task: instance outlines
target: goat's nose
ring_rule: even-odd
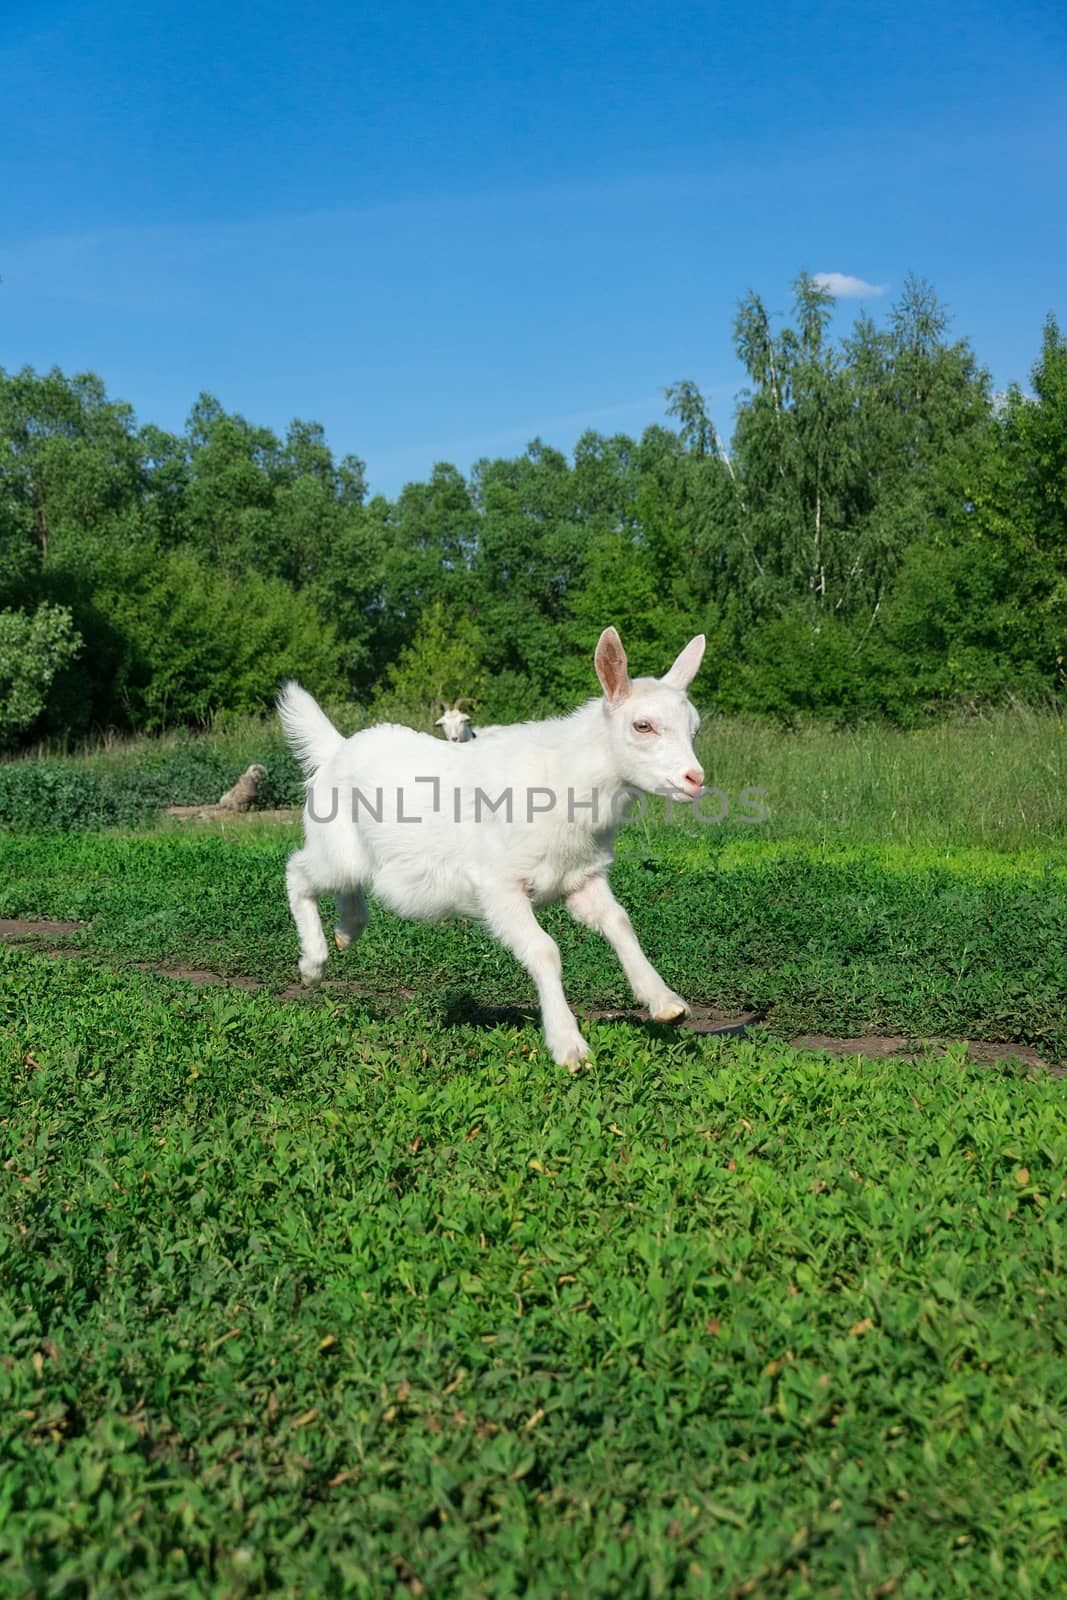
[[[703,769],[697,765],[687,770],[683,779],[683,784],[687,792],[694,797],[700,794],[703,788],[704,776]]]

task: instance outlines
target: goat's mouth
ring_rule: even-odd
[[[703,783],[697,784],[687,780],[680,781],[668,780],[663,787],[670,795],[674,799],[692,802],[700,798],[705,793],[705,787]]]

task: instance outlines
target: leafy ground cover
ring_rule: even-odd
[[[834,1064],[772,1043],[648,1038],[630,1026],[594,1024],[595,1068],[574,1080],[547,1063],[529,1028],[449,1029],[428,1019],[377,1018],[330,999],[300,1008],[261,994],[180,990],[158,977],[10,953],[3,955],[0,1265],[3,1582],[11,1594],[856,1595],[1051,1594],[1064,1586],[1065,1218],[1067,1151],[1061,1084],[947,1062]]]
[[[280,874],[297,829],[257,822],[134,833],[7,833],[0,857],[0,916],[68,919],[83,926],[47,942],[79,959],[0,949],[0,1590],[23,1595],[719,1596],[1047,1595],[1065,1588],[1067,1089],[1063,1079],[969,1065],[962,1050],[908,1064],[796,1053],[782,1039],[800,1031],[1016,1039],[1066,1061],[1067,860],[1062,853],[775,839],[764,831],[651,823],[625,832],[615,881],[651,954],[688,997],[727,1009],[758,1006],[768,1021],[744,1042],[606,1021],[588,1023],[595,1064],[574,1080],[546,1060],[535,1024],[486,1005],[531,1006],[528,980],[475,924],[420,929],[381,912],[316,997],[285,999],[296,956]],[[609,951],[552,912],[570,998],[587,1011],[628,999]],[[144,963],[255,978],[261,989],[196,989],[141,968]]]
[[[786,847],[748,835],[731,838],[682,824],[629,828],[622,837],[614,883],[665,978],[689,998],[728,1011],[757,1010],[775,1034],[897,1034],[1015,1041],[1043,1047],[1056,1059],[1067,1059],[1064,975],[1067,970],[1067,855],[1019,858],[985,852],[828,851]],[[88,925],[66,943],[102,960],[208,969],[285,988],[295,979],[295,942],[282,884],[284,858],[299,837],[296,827],[236,823],[225,829],[119,835],[11,835],[5,840],[0,915],[78,919]],[[474,922],[421,927],[377,911],[359,947],[330,961],[329,978],[359,982],[363,1004],[444,1021],[478,1005],[531,1005],[534,991],[524,971]],[[562,909],[550,907],[543,919],[561,946],[568,996],[586,1010],[625,1005],[631,998],[607,944],[576,926]]]

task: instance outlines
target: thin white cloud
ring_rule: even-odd
[[[819,272],[814,275],[814,282],[829,291],[834,298],[860,298],[870,296],[881,296],[887,292],[888,285],[875,285],[857,277],[837,272]]]

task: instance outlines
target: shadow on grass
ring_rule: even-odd
[[[644,1011],[630,1008],[578,1010],[579,1021],[602,1021],[630,1025],[653,1041],[696,1034],[743,1038],[749,1030],[763,1020],[756,1012],[726,1015],[706,1007],[694,1006],[690,1017],[678,1026],[654,1023]],[[479,1028],[540,1026],[540,1013],[537,1008],[512,1005],[486,1005],[466,991],[455,991],[448,997],[441,1011],[442,1021],[447,1025]]]

